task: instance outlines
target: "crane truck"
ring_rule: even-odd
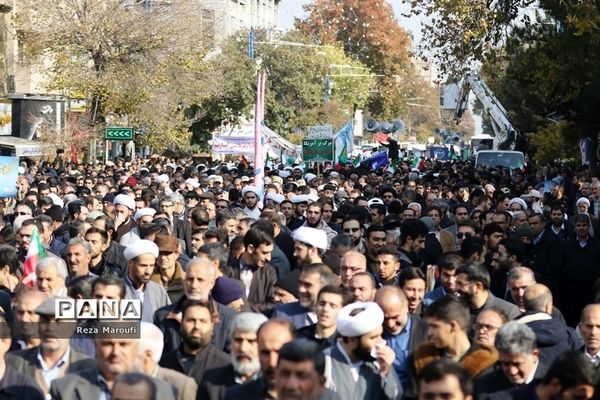
[[[454,114],[455,121],[459,122],[467,108],[468,110],[469,95],[471,91],[483,105],[484,109],[490,118],[493,130],[495,134],[493,141],[493,150],[515,150],[518,133],[512,124],[505,109],[491,90],[480,77],[468,72],[464,77]]]

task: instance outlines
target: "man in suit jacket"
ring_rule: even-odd
[[[242,400],[255,399],[276,398],[275,377],[275,371],[278,361],[278,351],[284,344],[293,340],[295,332],[293,326],[289,321],[275,320],[270,320],[262,325],[258,331],[257,336],[258,348],[262,377],[245,383],[241,385],[231,387],[226,390],[224,400]]]
[[[560,240],[546,230],[546,217],[542,214],[534,214],[528,218],[528,222],[533,234],[533,251],[531,255],[530,264],[532,269],[536,274],[539,281],[549,287],[553,293],[557,293],[556,286],[556,277],[560,264]]]
[[[395,358],[393,364],[394,369],[402,385],[406,385],[408,370],[407,359],[408,361],[408,355],[414,351],[418,345],[426,341],[427,335],[427,323],[417,316],[413,314],[409,314],[408,303],[403,291],[397,287],[391,286],[386,286],[377,290],[375,301],[383,311],[385,319],[383,325],[384,330],[382,336],[388,345],[395,353]]]
[[[223,398],[225,392],[228,388],[256,380],[260,372],[260,365],[257,340],[257,332],[261,325],[265,323],[267,319],[263,314],[244,312],[237,315],[232,324],[232,344],[231,353],[232,363],[224,366],[208,370],[205,372],[203,381],[200,386],[198,398],[208,400],[219,400]]]
[[[39,315],[38,329],[41,341],[39,346],[10,353],[5,357],[8,363],[19,372],[33,378],[45,394],[49,393],[52,380],[50,376],[61,377],[68,373],[95,366],[95,360],[77,351],[70,346],[69,339],[57,338],[56,328],[50,325],[59,324],[54,320],[55,312],[55,297],[44,300],[37,308],[35,313]]]
[[[244,237],[244,241],[245,251],[240,258],[240,263],[239,268],[235,269],[233,278],[240,280],[243,284],[251,309],[256,312],[262,312],[270,310],[274,307],[273,298],[273,293],[274,287],[277,281],[277,274],[274,268],[269,265],[274,244],[273,236],[261,229],[251,228]]]
[[[481,310],[492,308],[498,309],[504,312],[510,320],[514,319],[521,314],[517,306],[494,296],[489,289],[490,287],[490,274],[484,265],[476,262],[471,262],[461,266],[457,270],[457,279],[456,277],[457,290],[461,296],[465,298],[469,306],[473,320]]]
[[[0,318],[0,398],[5,399],[12,399],[43,400],[45,397],[35,381],[31,377],[19,372],[11,366],[12,362],[8,361],[5,356],[11,347],[11,341],[10,330],[5,320]]]
[[[232,321],[236,314],[234,310],[213,300],[210,295],[216,280],[216,268],[210,261],[204,258],[195,258],[190,261],[185,272],[184,287],[185,295],[180,298],[176,303],[163,307],[155,312],[154,318],[154,322],[163,332],[165,341],[164,352],[169,352],[178,349],[181,344],[180,326],[181,320],[181,312],[183,305],[188,299],[197,300],[202,300],[209,299],[214,305],[213,309],[218,317],[218,322],[214,324],[214,334],[212,338],[212,343],[217,349],[228,352],[230,348],[230,340],[231,338],[230,329]]]
[[[95,369],[85,370],[78,373],[69,374],[62,378],[53,381],[50,393],[52,400],[83,400],[98,399],[103,395],[110,399],[111,389],[107,385],[106,379],[102,369],[94,368]],[[153,381],[156,388],[156,399],[165,400],[175,400],[174,388],[163,380],[148,377]],[[117,380],[120,375],[116,374],[114,379]]]
[[[189,300],[183,306],[182,312],[181,329],[182,344],[179,349],[170,352],[163,355],[159,364],[165,368],[169,368],[194,378],[198,386],[202,381],[205,372],[208,369],[226,365],[229,361],[229,356],[211,344],[214,322],[213,303],[196,300]]]
[[[319,292],[325,286],[335,284],[336,277],[328,267],[321,264],[312,264],[304,267],[300,275],[298,284],[299,302],[290,303],[279,305],[275,308],[271,318],[288,320],[293,323],[295,328],[298,329],[311,325],[317,322],[316,313],[317,300]]]
[[[156,259],[159,255],[158,247],[154,242],[147,240],[140,240],[126,248],[124,255],[128,262],[127,274],[124,279],[126,286],[126,299],[138,299],[142,300],[142,320],[148,322],[152,322],[154,313],[160,308],[170,304],[171,302],[167,293],[163,286],[151,280],[154,269]]]
[[[508,390],[494,393],[486,397],[486,400],[529,400],[533,399],[542,400],[554,400],[559,399],[564,400],[573,398],[592,399],[595,391],[596,381],[596,371],[593,365],[589,359],[585,354],[574,351],[570,351],[564,353],[558,357],[541,380],[535,380],[528,384],[517,389]]]
[[[85,400],[102,398],[110,398],[112,387],[119,375],[135,371],[135,364],[139,340],[126,340],[108,337],[102,335],[95,338],[96,355],[97,367],[83,370],[65,376],[52,382],[50,390],[51,398],[55,400]],[[170,385],[162,380],[153,378],[157,389],[157,398],[161,400],[175,400],[175,389]]]
[[[580,350],[582,352],[588,356],[596,368],[596,369],[600,369],[600,344],[597,339],[596,328],[600,320],[600,304],[588,304],[583,310],[581,316],[581,321],[578,326],[584,343]]]
[[[476,379],[474,389],[476,397],[481,399],[485,398],[485,394],[497,392],[520,387],[544,376],[548,367],[539,360],[539,350],[536,343],[536,336],[533,330],[526,325],[516,321],[510,321],[501,328],[496,335],[495,346],[498,352],[498,361],[499,367],[491,372]]]
[[[153,324],[145,322],[141,322],[140,327],[140,334],[137,357],[137,364],[142,372],[152,377],[161,379],[170,384],[177,390],[177,400],[196,399],[198,386],[193,379],[180,372],[170,369],[160,367],[158,364],[162,356],[162,352],[164,345],[164,340],[163,335],[159,328]]]

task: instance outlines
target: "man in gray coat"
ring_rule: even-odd
[[[402,399],[402,389],[393,367],[396,353],[382,340],[384,314],[380,307],[374,302],[361,303],[357,302],[343,307],[337,315],[337,329],[340,337],[334,347],[325,350],[326,362],[325,369],[326,387],[338,394],[340,398],[349,400],[370,399]]]
[[[457,291],[468,303],[472,320],[476,318],[479,312],[485,309],[493,308],[503,311],[511,321],[520,315],[518,307],[493,295],[489,289],[491,280],[489,272],[483,264],[475,262],[470,262],[461,266],[457,270],[457,276],[456,281]]]

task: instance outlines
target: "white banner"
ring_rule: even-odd
[[[212,145],[212,150],[214,154],[229,155],[254,155],[254,136],[213,136]]]

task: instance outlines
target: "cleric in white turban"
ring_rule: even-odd
[[[124,257],[128,260],[127,267],[127,273],[124,279],[126,290],[126,299],[139,299],[142,303],[142,321],[148,322],[152,322],[154,313],[160,308],[172,303],[165,289],[162,285],[152,281],[151,278],[154,271],[156,259],[159,254],[158,246],[152,241],[143,239],[137,241],[126,248],[124,252]]]
[[[260,191],[256,186],[250,185],[246,185],[242,190],[242,196],[245,196],[246,193],[251,192],[255,194],[258,196],[260,195]]]
[[[152,241],[143,239],[145,240],[140,240],[132,244],[125,249],[123,254],[126,260],[130,261],[142,255],[146,254],[151,255],[155,258],[157,258],[159,254],[159,250],[156,244]]]
[[[393,349],[389,347],[382,338],[384,314],[380,307],[375,302],[358,302],[349,304],[341,309],[337,315],[336,328],[340,337],[334,345],[323,352],[326,358],[326,364],[331,366],[325,370],[326,383],[325,387],[335,392],[340,399],[367,399],[396,400],[402,398],[402,387],[393,367],[396,356]]]
[[[296,241],[298,241],[322,250],[326,250],[328,245],[328,241],[326,233],[324,231],[309,227],[303,226],[292,232],[292,238]]]
[[[347,305],[340,310],[337,316],[337,330],[340,335],[344,337],[359,337],[381,328],[384,320],[384,313],[376,302],[356,302]]]

